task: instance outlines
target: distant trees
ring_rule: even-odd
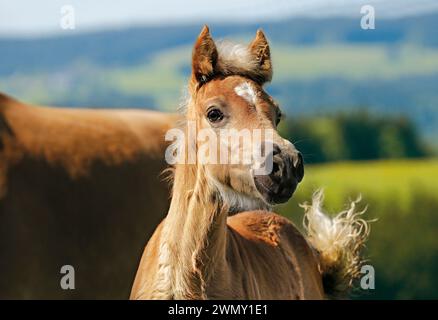
[[[404,117],[373,115],[367,112],[356,112],[354,113],[341,113],[337,115],[324,117],[319,116],[315,117],[308,116],[284,121],[280,128],[283,135],[293,142],[302,153],[307,163],[313,163],[346,160],[360,160],[394,158],[408,158],[423,157],[428,155],[427,150],[420,138],[416,129],[411,121]]]

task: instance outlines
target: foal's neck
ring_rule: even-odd
[[[206,298],[205,292],[212,274],[223,266],[225,262],[226,235],[227,231],[226,225],[227,209],[223,204],[219,193],[208,178],[204,166],[186,165],[180,165],[176,167],[172,199],[168,215],[165,221],[161,246],[166,248],[170,254],[167,262],[172,274],[172,282],[170,290],[175,299],[199,299]]]

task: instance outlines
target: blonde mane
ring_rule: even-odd
[[[241,75],[257,82],[262,78],[263,82],[270,81],[272,77],[272,69],[267,73],[259,67],[259,62],[251,51],[247,45],[237,44],[227,40],[222,40],[216,43],[218,54],[218,59],[216,67],[216,72],[225,75]]]

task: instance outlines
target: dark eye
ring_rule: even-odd
[[[212,123],[216,123],[222,120],[224,116],[224,115],[221,110],[215,108],[208,111],[207,116],[208,120]]]

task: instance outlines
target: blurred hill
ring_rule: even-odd
[[[259,27],[263,28],[271,41],[275,71],[273,83],[267,88],[279,101],[288,116],[326,114],[362,109],[371,113],[396,114],[411,119],[423,135],[431,141],[438,133],[438,34],[438,14],[431,14],[395,19],[376,19],[376,30],[361,30],[359,18],[324,18],[318,19],[304,18],[258,23],[226,24],[212,23],[210,27],[215,38],[230,38],[241,41],[250,41]],[[32,38],[0,38],[0,90],[30,102],[55,105],[105,107],[144,107],[171,110],[175,110],[189,71],[190,54],[191,46],[200,30],[201,25],[173,25],[175,26],[143,27],[80,34],[66,30],[63,36]]]

